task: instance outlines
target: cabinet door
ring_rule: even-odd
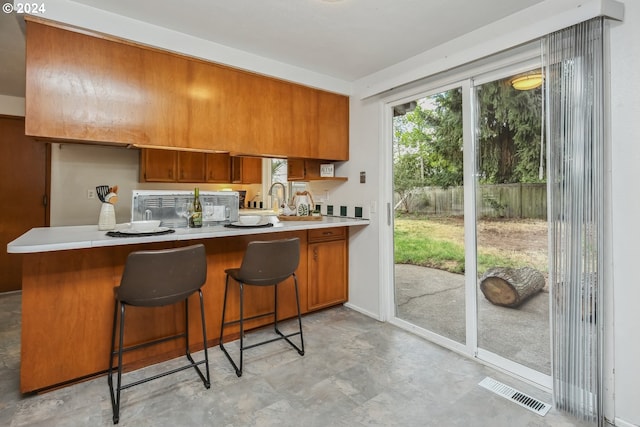
[[[257,184],[262,183],[262,158],[254,157],[244,157],[242,160],[242,184]]]
[[[349,98],[345,96],[319,91],[318,96],[318,135],[316,144],[313,155],[309,156],[317,159],[340,160],[349,160],[349,143],[348,139],[349,119]]]
[[[288,159],[287,164],[287,173],[289,181],[309,181],[325,179],[332,179],[330,178],[322,178],[320,175],[320,167],[323,161],[315,159]]]
[[[220,154],[206,154],[206,182],[213,183],[227,183],[231,181],[231,160],[229,154],[222,153]]]
[[[205,153],[191,152],[186,152],[182,151],[178,153],[178,182],[205,182]]]
[[[251,184],[258,184],[262,182],[262,159],[255,157],[232,157],[231,164],[231,169],[232,183]]]
[[[287,159],[287,177],[288,181],[296,181],[305,179],[305,161],[302,159]]]
[[[25,133],[29,135],[70,140],[132,144],[148,144],[151,139],[145,125],[145,115],[150,103],[145,91],[142,61],[143,49],[133,46],[58,28],[37,22],[27,20],[26,55],[26,97]]]
[[[347,245],[346,240],[336,240],[319,243],[309,243],[308,248],[308,309],[313,310],[347,302]]]
[[[304,86],[291,84],[291,105],[289,109],[291,112],[291,133],[289,145],[283,145],[282,149],[288,156],[308,158],[313,156],[314,152],[314,148],[317,144],[318,128],[318,90]]]
[[[143,149],[141,153],[141,160],[140,171],[141,173],[140,180],[144,182],[176,182],[176,176],[177,154],[175,151],[159,149]]]
[[[144,119],[143,128],[151,144],[179,148],[194,148],[189,139],[188,131],[191,125],[187,101],[188,87],[187,77],[188,73],[188,61],[184,58],[168,53],[143,50],[142,55],[142,73],[144,84],[139,90],[143,95],[145,103],[143,110]]]

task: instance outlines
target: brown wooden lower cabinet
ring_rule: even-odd
[[[344,302],[346,297],[347,240],[345,226],[322,230],[294,231],[177,242],[155,243],[24,254],[23,259],[22,323],[20,390],[26,392],[41,390],[104,373],[108,366],[114,306],[113,287],[118,286],[127,255],[134,250],[163,248],[203,243],[207,251],[207,282],[203,288],[208,347],[218,344],[224,291],[225,269],[239,266],[249,241],[299,237],[301,242],[301,257],[297,274],[302,313]],[[128,307],[127,312],[127,329],[125,335],[125,345],[140,343],[185,330],[181,305],[152,308]],[[180,356],[184,343],[178,340],[129,352],[124,357],[125,369],[132,369]],[[248,287],[245,294],[245,312],[247,317],[271,311],[273,300],[273,288]],[[197,294],[190,298],[190,343],[193,351],[201,350],[204,345],[200,331],[200,314]],[[296,314],[293,282],[291,278],[279,288],[280,318],[291,318]],[[239,313],[238,286],[233,286],[230,291],[227,313],[230,319],[236,319]],[[230,340],[238,338],[237,328],[226,328],[224,340]],[[270,322],[268,317],[248,323],[249,329]]]
[[[342,227],[338,228],[308,230],[308,244],[307,257],[308,271],[307,294],[307,307],[309,311],[319,309],[346,302],[348,297],[348,273],[347,228]]]

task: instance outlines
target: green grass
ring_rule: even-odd
[[[464,272],[464,253],[463,246],[455,243],[420,235],[401,229],[396,229],[395,236],[395,263],[411,264],[443,269],[448,271],[460,273]]]
[[[423,219],[413,219],[398,218],[395,220],[394,249],[395,263],[419,265],[458,273],[465,273],[465,261],[463,241],[463,230],[461,225],[446,221],[439,221]],[[519,267],[530,265],[530,263],[519,254],[506,250],[502,251],[493,247],[491,251],[479,250],[478,261],[478,274],[484,273],[488,268],[496,266]]]

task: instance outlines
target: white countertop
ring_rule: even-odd
[[[228,228],[221,225],[209,227],[195,228],[177,228],[174,233],[153,236],[117,237],[106,236],[106,231],[100,231],[96,225],[33,228],[7,245],[7,253],[33,253],[112,246],[147,243],[228,237],[232,236],[292,231],[343,226],[363,226],[369,224],[369,220],[341,217],[325,217],[320,221],[279,221],[271,227],[247,228]],[[129,223],[116,225],[116,231],[129,228]]]

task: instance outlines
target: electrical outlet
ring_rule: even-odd
[[[88,189],[87,192],[87,198],[90,199],[94,199],[95,197],[95,190],[91,189]]]

